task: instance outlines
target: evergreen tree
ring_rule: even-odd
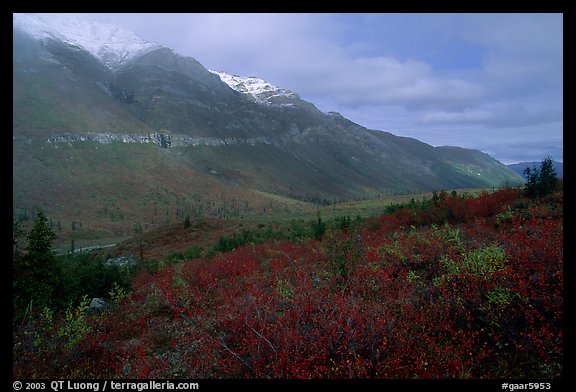
[[[317,222],[312,221],[312,225],[313,235],[316,240],[321,240],[326,231],[326,224],[322,221],[320,211],[318,211],[317,214]]]
[[[57,238],[49,226],[46,216],[41,212],[39,212],[36,217],[31,230],[27,236],[28,242],[28,255],[37,266],[46,267],[54,260],[51,248],[51,242]]]
[[[555,190],[558,182],[558,178],[551,157],[547,157],[541,162],[540,169],[535,167],[531,168],[527,168],[524,170],[527,180],[525,187],[525,195],[530,198],[533,198],[545,196],[549,194]]]
[[[47,217],[40,211],[34,220],[32,229],[26,237],[28,242],[27,253],[14,259],[13,292],[14,307],[17,313],[28,307],[32,307],[36,310],[40,310],[46,306],[50,306],[54,299],[54,288],[58,286],[58,282],[60,278],[59,264],[55,256],[52,252],[51,245],[56,236],[50,228]]]

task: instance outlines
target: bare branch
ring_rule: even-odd
[[[253,367],[251,366],[245,361],[237,354],[233,351],[223,342],[219,340],[220,345],[226,349],[228,351],[237,358],[245,365],[251,370],[254,371]]]
[[[266,342],[268,343],[268,344],[277,355],[277,351],[268,339],[267,339],[261,334],[252,327],[250,327],[255,334],[261,338]]]

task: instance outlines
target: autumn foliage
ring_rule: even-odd
[[[475,197],[442,193],[423,203],[408,203],[357,228],[327,231],[322,238],[245,246],[208,258],[191,260],[170,265],[154,273],[140,273],[134,281],[132,291],[106,312],[88,319],[89,332],[72,348],[63,347],[40,350],[22,340],[15,349],[14,372],[15,377],[156,378],[553,378],[562,377],[563,345],[563,243],[562,194],[555,194],[545,200],[525,200],[520,189],[505,189]],[[43,337],[49,343],[56,332],[45,329]]]

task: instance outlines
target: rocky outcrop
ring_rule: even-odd
[[[110,306],[108,304],[103,298],[92,298],[92,299],[87,310],[88,313],[100,313]]]
[[[218,146],[244,144],[248,144],[252,145],[259,144],[274,144],[270,138],[262,136],[247,138],[224,138],[224,139],[212,137],[193,137],[184,135],[163,133],[134,134],[114,133],[99,133],[94,132],[79,135],[67,133],[60,135],[50,136],[44,140],[48,143],[70,143],[92,141],[104,144],[108,144],[112,142],[133,143],[150,143],[155,144],[163,148],[194,146]]]
[[[134,256],[130,255],[128,256],[124,256],[112,258],[107,259],[104,264],[107,265],[124,266],[128,266],[136,264],[136,260]]]

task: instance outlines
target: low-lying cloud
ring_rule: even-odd
[[[476,134],[469,132],[469,146],[486,146],[487,129],[498,129],[496,133],[503,146],[516,139],[521,129],[537,125],[543,134],[533,134],[535,143],[553,133],[561,140],[562,127],[550,124],[562,124],[563,46],[563,19],[562,14],[328,14],[102,14],[89,17],[122,25],[145,38],[172,48],[178,53],[195,58],[208,68],[245,76],[258,76],[278,86],[289,89],[326,111],[338,111],[352,120],[369,128],[387,130],[393,128],[396,134],[415,137],[438,146],[442,141],[435,139],[434,128],[476,128]],[[456,145],[460,137],[456,132],[452,139]]]

